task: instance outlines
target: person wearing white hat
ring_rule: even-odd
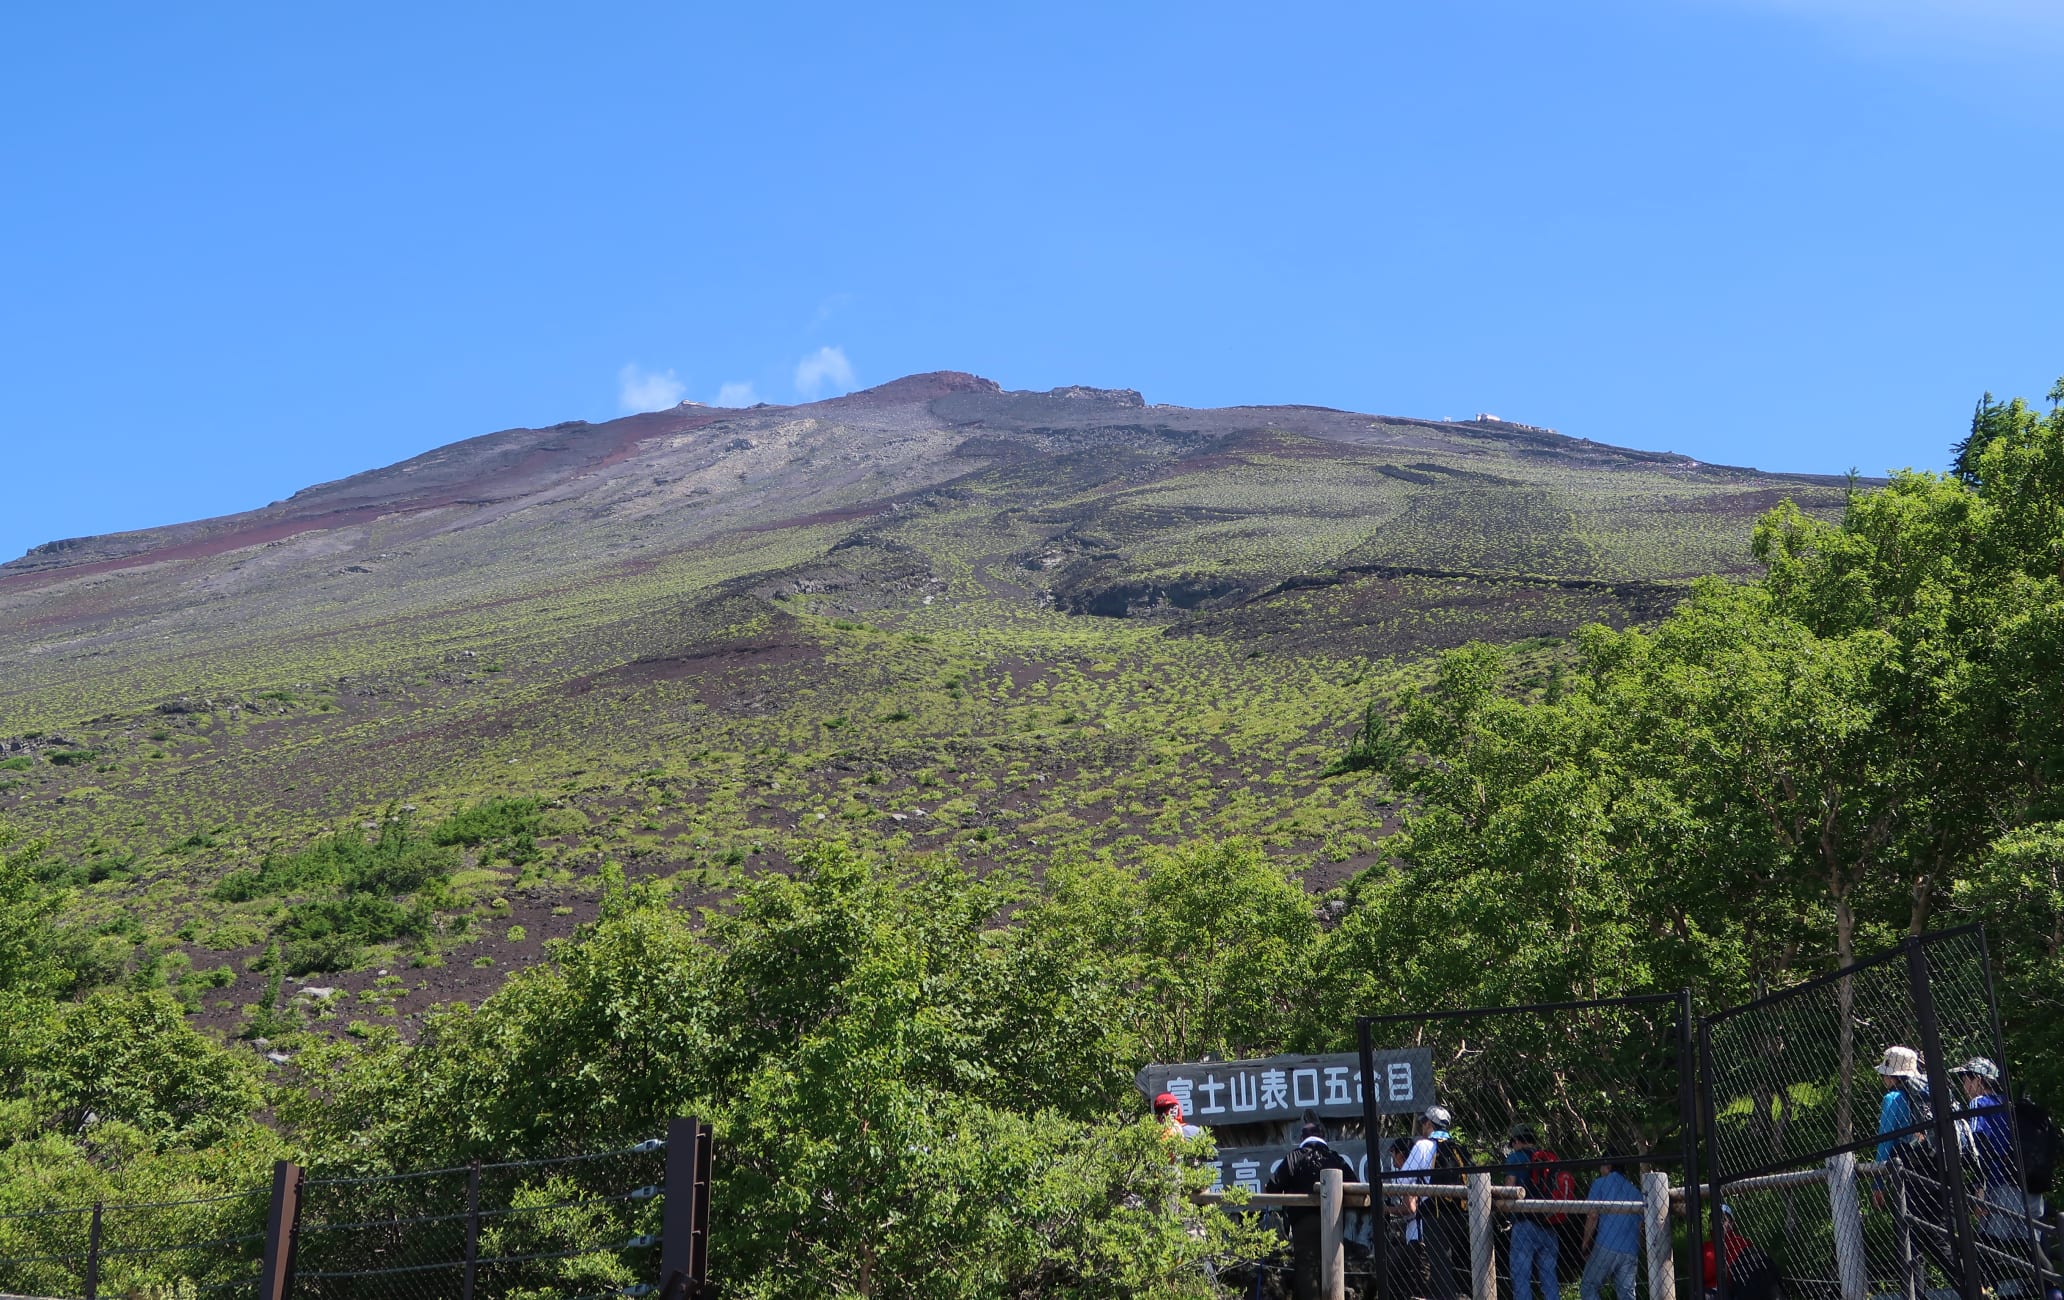
[[[1890,1161],[1902,1148],[1925,1147],[1929,1136],[1925,1131],[1905,1133],[1899,1131],[1930,1121],[1933,1113],[1919,1055],[1914,1049],[1896,1045],[1886,1047],[1883,1060],[1872,1068],[1886,1080],[1886,1091],[1882,1100],[1879,1125],[1878,1161]]]
[[[1919,1052],[1904,1046],[1887,1046],[1882,1060],[1873,1068],[1885,1081],[1878,1131],[1877,1157],[1892,1178],[1904,1184],[1906,1216],[1914,1243],[1953,1284],[1960,1277],[1944,1191],[1944,1175],[1933,1144],[1934,1099],[1930,1095]],[[1873,1205],[1883,1207],[1886,1199],[1882,1185],[1872,1192]]]

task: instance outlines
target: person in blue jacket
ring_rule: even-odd
[[[1919,1055],[1912,1047],[1888,1046],[1880,1063],[1873,1068],[1885,1081],[1886,1092],[1881,1102],[1877,1150],[1878,1160],[1904,1191],[1904,1210],[1913,1241],[1951,1283],[1961,1276],[1950,1227],[1944,1173],[1930,1127],[1903,1132],[1928,1123],[1935,1113]],[[1887,1199],[1882,1185],[1872,1193],[1873,1204],[1883,1208]]]
[[[1925,1149],[1929,1136],[1925,1131],[1908,1133],[1899,1132],[1923,1122],[1921,1110],[1928,1100],[1927,1082],[1921,1071],[1919,1054],[1909,1047],[1895,1046],[1886,1047],[1883,1060],[1874,1069],[1885,1081],[1886,1090],[1881,1102],[1877,1156],[1880,1163],[1890,1162],[1896,1156]]]
[[[1983,1273],[1998,1297],[2032,1293],[2033,1227],[2029,1220],[2043,1218],[2045,1207],[2041,1195],[2024,1192],[2015,1158],[2010,1113],[2000,1093],[2001,1078],[1998,1067],[1990,1058],[1976,1057],[1949,1070],[1964,1096],[1965,1117],[1958,1122],[1959,1145],[1974,1194],[1974,1215],[1981,1242],[1978,1253]]]

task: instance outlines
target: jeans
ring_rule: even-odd
[[[1559,1300],[1558,1265],[1559,1240],[1554,1228],[1523,1220],[1513,1226],[1510,1249],[1510,1266],[1514,1300],[1528,1300],[1533,1293],[1533,1281],[1538,1277],[1540,1300]]]
[[[1581,1282],[1581,1300],[1600,1300],[1601,1287],[1609,1280],[1613,1283],[1617,1300],[1636,1300],[1637,1259],[1634,1254],[1600,1246],[1595,1246],[1585,1268]]]

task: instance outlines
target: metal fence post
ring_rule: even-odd
[[[1895,1251],[1901,1272],[1901,1293],[1908,1300],[1919,1300],[1925,1291],[1924,1265],[1917,1255],[1913,1240],[1905,1173],[1899,1162],[1890,1163],[1889,1178],[1895,1226]]]
[[[89,1228],[89,1236],[84,1275],[84,1300],[97,1300],[99,1275],[99,1268],[104,1206],[102,1202],[96,1201],[92,1207]]]
[[[1702,1259],[1705,1225],[1702,1213],[1704,1201],[1699,1153],[1701,1123],[1698,1099],[1698,1054],[1694,1035],[1695,1017],[1691,989],[1680,990],[1678,1041],[1680,1123],[1683,1131],[1683,1174],[1688,1256],[1691,1270],[1687,1290],[1693,1297],[1702,1293],[1701,1280],[1697,1273]]]
[[[1676,1292],[1669,1203],[1669,1180],[1666,1172],[1652,1170],[1642,1175],[1646,1251],[1650,1300],[1675,1300]]]
[[[261,1275],[259,1281],[258,1300],[285,1300],[292,1283],[294,1244],[298,1218],[302,1170],[291,1161],[276,1161],[268,1218]]]
[[[469,1170],[465,1235],[465,1259],[462,1277],[461,1300],[473,1300],[476,1285],[480,1215],[479,1211],[480,1175],[480,1161],[472,1161]]]
[[[1487,1173],[1471,1173],[1465,1177],[1469,1231],[1471,1290],[1472,1300],[1497,1300],[1497,1286],[1495,1269],[1495,1232],[1492,1209],[1491,1175]]]
[[[1387,1257],[1390,1220],[1379,1136],[1378,1100],[1373,1072],[1373,1044],[1371,1023],[1367,1017],[1358,1017],[1358,1038],[1359,1067],[1363,1081],[1362,1096],[1366,1167],[1364,1176],[1370,1187],[1371,1241],[1371,1267],[1373,1274],[1373,1294],[1377,1300],[1387,1300]]]
[[[1321,1171],[1318,1190],[1319,1216],[1320,1293],[1328,1300],[1345,1300],[1345,1277],[1343,1189],[1345,1178],[1340,1170],[1328,1168]]]
[[[660,1248],[661,1300],[681,1300],[699,1295],[707,1280],[710,1163],[713,1153],[713,1134],[696,1118],[676,1118],[669,1120],[664,1174],[665,1186]]]
[[[1715,1103],[1713,1092],[1714,1069],[1711,1044],[1710,1020],[1702,1018],[1698,1026],[1698,1044],[1700,1068],[1700,1103],[1705,1132],[1714,1154],[1709,1211],[1711,1235],[1705,1247],[1714,1251],[1716,1296],[1721,1300],[1729,1300],[1730,1284],[1726,1262],[1725,1211]],[[1694,1269],[1703,1268],[1703,1248],[1700,1259],[1694,1261]]]
[[[1942,1055],[1944,1050],[1934,1001],[1926,946],[1916,937],[1905,940],[1912,1000],[1921,1032],[1927,1077],[1934,1115],[1934,1140],[1943,1183],[1948,1196],[1956,1262],[1961,1276],[1953,1280],[1964,1300],[1980,1300],[1983,1284],[1976,1251],[1975,1236],[1953,1112],[1957,1108]]]
[[[1844,1152],[1828,1158],[1826,1162],[1830,1210],[1834,1233],[1834,1245],[1841,1300],[1867,1300],[1869,1293],[1866,1252],[1856,1180],[1856,1161],[1854,1152]]]

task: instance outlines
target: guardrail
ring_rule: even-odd
[[[1472,1300],[1496,1300],[1494,1214],[1636,1214],[1644,1216],[1644,1247],[1651,1300],[1675,1300],[1677,1290],[1670,1218],[1684,1213],[1688,1187],[1671,1184],[1666,1173],[1650,1172],[1642,1175],[1643,1200],[1560,1200],[1528,1197],[1524,1187],[1493,1185],[1489,1173],[1469,1174],[1462,1185],[1384,1181],[1380,1192],[1386,1203],[1421,1199],[1460,1199],[1467,1205]],[[1237,1210],[1314,1210],[1319,1213],[1322,1293],[1331,1300],[1345,1300],[1345,1210],[1371,1208],[1377,1193],[1375,1184],[1348,1181],[1337,1169],[1322,1172],[1318,1190],[1306,1194],[1209,1191],[1193,1195],[1195,1204],[1222,1204]],[[1844,1154],[1830,1158],[1819,1168],[1767,1175],[1727,1184],[1730,1195],[1826,1184],[1834,1222],[1850,1227],[1836,1234],[1837,1267],[1846,1286],[1861,1288],[1867,1265],[1858,1212],[1857,1177],[1887,1174],[1889,1166]],[[1709,1184],[1698,1190],[1709,1197],[1715,1194]]]

